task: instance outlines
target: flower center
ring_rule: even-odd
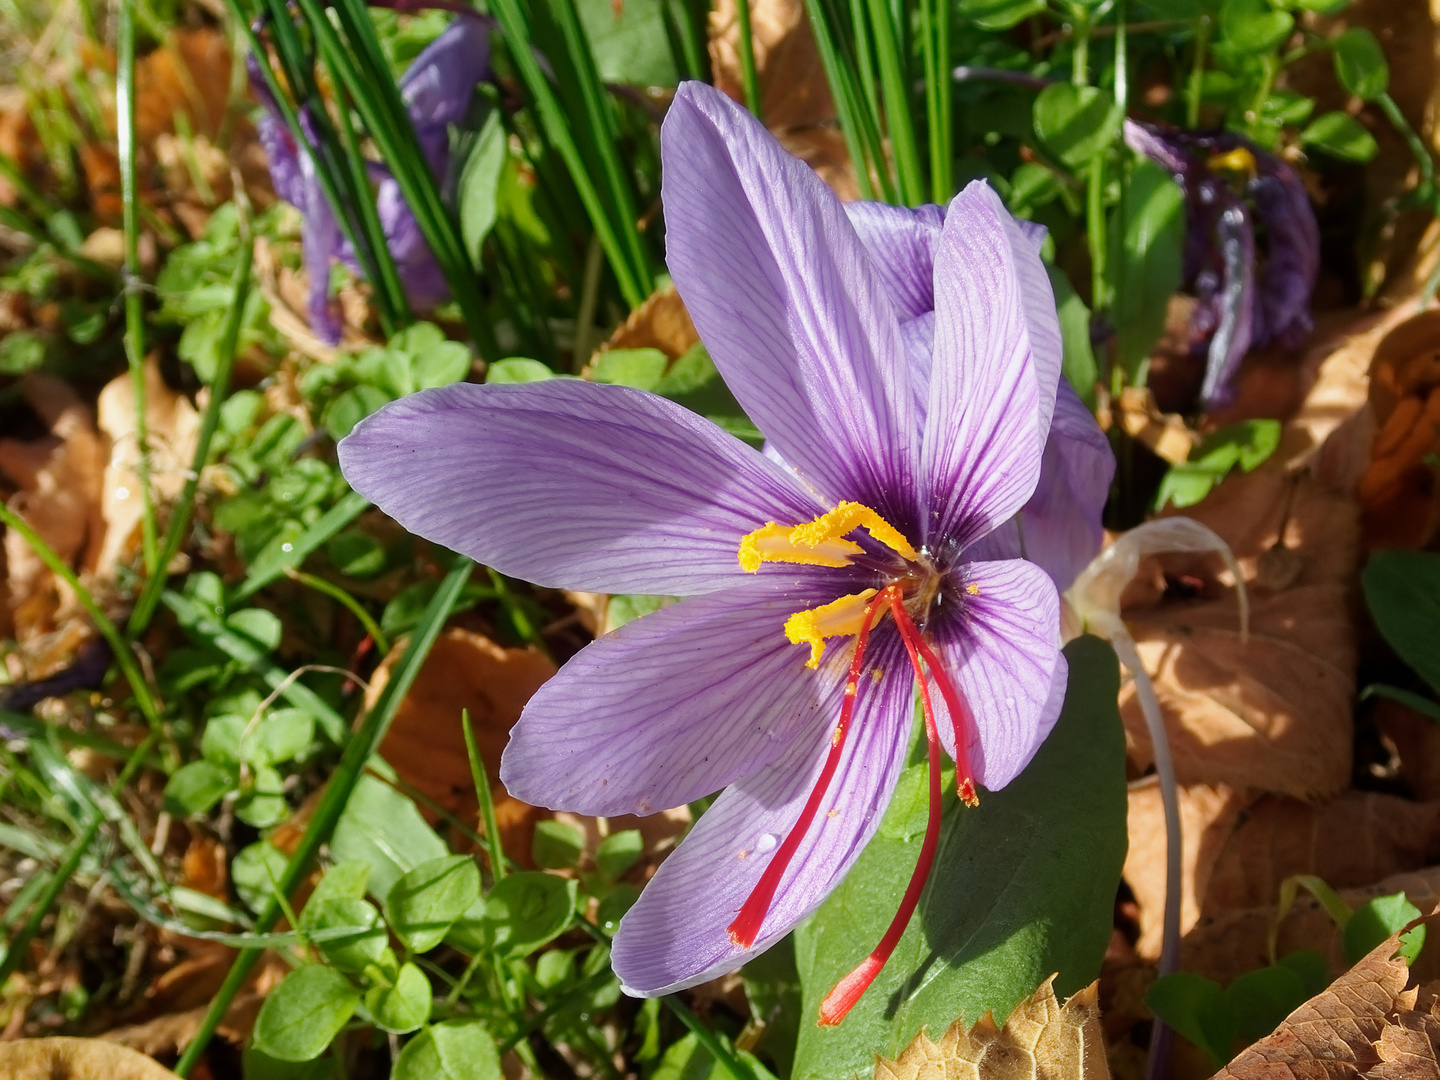
[[[803,525],[787,526],[771,522],[742,537],[737,554],[743,570],[755,574],[766,561],[837,567],[848,566],[854,556],[865,554],[865,548],[846,536],[862,528],[907,563],[902,572],[891,576],[885,584],[899,586],[912,613],[924,613],[939,594],[942,578],[923,551],[917,551],[899,531],[872,508],[844,500],[836,508]],[[857,636],[876,589],[871,588],[789,616],[784,626],[785,637],[794,644],[808,644],[812,650],[805,666],[817,669],[828,638]],[[883,616],[889,605],[880,605],[877,617]]]

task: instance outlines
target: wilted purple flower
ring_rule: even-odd
[[[786,934],[840,882],[879,824],[907,755],[915,674],[919,675],[931,758],[931,818],[915,876],[882,943],[825,1001],[821,1021],[838,1022],[881,968],[917,904],[939,836],[939,744],[955,758],[961,797],[1004,786],[1024,768],[1057,719],[1066,684],[1055,582],[1033,562],[975,556],[1035,493],[1055,406],[1061,348],[1052,292],[1033,244],[986,184],[972,184],[944,210],[925,210],[910,237],[934,272],[915,271],[904,230],[868,230],[870,251],[832,192],[747,113],[714,89],[692,82],[679,89],[661,134],[669,269],[703,340],[738,401],[767,437],[773,455],[761,454],[676,404],[631,388],[565,379],[519,386],[458,384],[393,402],[361,423],[339,448],[346,479],[409,529],[543,587],[688,596],[589,644],[530,700],[504,754],[501,779],[516,797],[594,815],[647,814],[725,789],[643,891],[614,937],[613,965],[628,993],[650,997],[686,987],[733,969]]]
[[[266,109],[257,122],[258,134],[266,150],[276,194],[301,210],[306,267],[310,285],[309,318],[318,336],[330,343],[338,342],[342,326],[328,296],[330,260],[338,257],[353,269],[359,269],[353,246],[343,235],[316,177],[312,150],[299,148],[284,122],[252,56],[247,57],[252,90]],[[401,95],[432,173],[443,180],[449,163],[448,125],[464,119],[476,84],[488,76],[491,20],[475,15],[461,15],[416,57],[399,82]],[[411,305],[426,310],[449,296],[447,283],[393,175],[381,163],[370,164],[371,177],[376,183],[377,212],[383,233]],[[308,103],[297,114],[310,147],[319,145]]]
[[[1184,277],[1200,299],[1191,328],[1201,337],[1210,338],[1201,399],[1207,407],[1224,404],[1232,392],[1231,382],[1245,353],[1275,340],[1295,348],[1311,330],[1310,300],[1319,270],[1319,228],[1300,178],[1290,166],[1236,134],[1187,132],[1126,120],[1123,132],[1127,145],[1169,170],[1185,192],[1188,217]],[[1265,260],[1257,275],[1254,221],[1244,192],[1265,232]]]

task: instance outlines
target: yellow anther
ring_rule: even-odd
[[[787,619],[784,629],[787,639],[793,644],[810,644],[811,654],[805,665],[810,668],[817,668],[824,651],[825,639],[840,636],[853,636],[859,632],[867,603],[876,593],[876,589],[868,589],[863,592],[842,597],[831,603],[795,613]]]
[[[966,590],[969,595],[974,596],[979,595],[980,591],[980,586],[976,583],[972,583],[966,586]]]
[[[1257,165],[1253,153],[1246,147],[1240,146],[1225,153],[1211,156],[1207,163],[1211,169],[1215,171],[1236,173],[1248,179],[1256,175]]]
[[[791,539],[794,529],[771,522],[743,537],[737,554],[742,569],[749,573],[756,573],[764,562],[786,562],[836,567],[848,565],[849,556],[861,553],[863,549],[858,544],[841,539],[836,539],[820,545],[798,548]]]
[[[865,528],[875,540],[889,547],[907,560],[914,561],[920,556],[900,532],[873,510],[860,504],[846,501],[805,525],[787,527],[771,522],[745,535],[740,542],[738,557],[742,569],[749,573],[757,572],[764,562],[782,562],[839,567],[847,565],[851,557],[864,552],[860,545],[843,537],[859,528]]]

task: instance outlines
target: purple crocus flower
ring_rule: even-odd
[[[1191,326],[1198,338],[1209,340],[1201,401],[1208,407],[1226,404],[1232,394],[1232,380],[1245,353],[1275,340],[1293,349],[1313,328],[1309,304],[1318,274],[1320,250],[1318,224],[1300,178],[1289,165],[1233,132],[1202,133],[1174,130],[1127,119],[1123,131],[1127,145],[1169,170],[1186,193],[1188,220],[1183,276],[1200,300]],[[1255,220],[1265,229],[1265,260],[1257,275]]]
[[[1032,242],[988,185],[973,183],[944,210],[929,207],[895,230],[857,228],[832,192],[744,110],[715,90],[694,82],[680,87],[661,132],[669,270],[723,378],[770,442],[764,455],[668,400],[626,387],[563,379],[520,386],[455,384],[385,405],[339,445],[342,469],[353,486],[412,531],[543,587],[687,596],[588,645],[532,698],[512,734],[500,771],[509,792],[532,803],[595,815],[646,814],[723,790],[620,923],[611,960],[629,994],[664,995],[732,970],[791,931],[840,882],[879,824],[905,761],[918,680],[931,759],[931,817],[918,865],[894,923],[875,950],[827,997],[820,1020],[837,1023],[873,979],[909,922],[934,855],[940,825],[940,745],[955,759],[961,798],[1004,787],[1026,766],[1058,717],[1066,684],[1055,580],[1032,561],[988,554],[986,545],[1035,495],[1055,411],[1062,348],[1050,285]]]
[[[360,269],[352,244],[343,235],[315,174],[314,158],[309,148],[299,148],[284,122],[253,55],[247,58],[251,87],[265,109],[257,123],[259,137],[266,150],[276,194],[302,211],[305,265],[310,282],[309,311],[311,325],[321,339],[332,345],[340,340],[341,323],[328,294],[330,261],[337,257],[353,269]],[[476,83],[489,76],[491,20],[477,15],[461,15],[416,57],[399,82],[401,95],[432,173],[443,180],[449,165],[448,125],[464,120]],[[384,236],[411,305],[424,311],[449,296],[446,281],[393,175],[381,164],[371,163],[371,177],[376,183],[377,212]],[[319,145],[308,104],[297,113],[309,146]]]

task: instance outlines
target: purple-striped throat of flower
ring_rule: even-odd
[[[934,860],[942,817],[941,746],[929,689],[932,680],[945,703],[955,729],[958,794],[967,806],[979,805],[976,786],[967,751],[967,731],[973,727],[968,706],[920,629],[941,593],[943,577],[925,550],[913,547],[903,534],[873,509],[848,500],[810,522],[791,527],[771,522],[741,538],[738,560],[744,571],[755,574],[766,561],[844,568],[867,550],[848,536],[862,529],[889,553],[879,586],[841,597],[830,603],[791,614],[783,628],[791,643],[809,645],[811,654],[805,666],[817,669],[829,638],[853,638],[851,660],[839,717],[824,766],[799,817],[728,928],[732,943],[747,948],[757,939],[783,875],[815,817],[838,768],[865,671],[864,657],[871,628],[888,613],[905,647],[920,694],[926,734],[929,770],[929,811],[925,835],[914,871],[888,930],[866,959],[837,983],[821,1004],[819,1023],[830,1026],[841,1022],[877,977],[902,936],[918,904]]]

